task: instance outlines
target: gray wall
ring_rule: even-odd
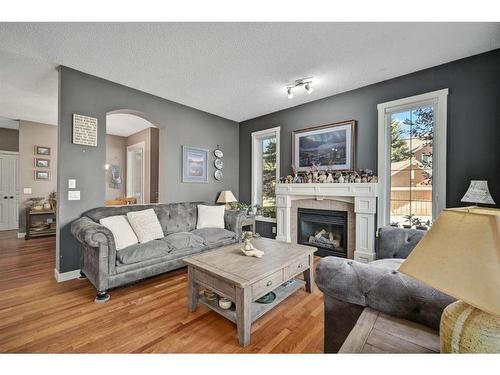
[[[59,256],[57,266],[59,273],[79,269],[79,245],[70,233],[70,224],[86,210],[102,205],[105,199],[105,124],[107,112],[123,109],[141,112],[147,114],[148,120],[160,128],[160,147],[163,151],[160,166],[164,169],[160,176],[160,185],[164,186],[164,201],[169,202],[194,201],[205,201],[214,202],[221,190],[231,190],[238,196],[238,124],[234,122],[130,88],[65,67],[59,67],[59,119],[58,148],[58,230],[57,242]],[[181,175],[182,145],[206,148],[214,151],[218,143],[224,152],[224,181],[218,183],[213,177],[213,151],[211,154],[209,164],[209,184],[181,183]],[[72,144],[72,117],[73,113],[96,117],[98,121],[98,147],[87,147]],[[77,179],[77,190],[81,191],[81,201],[67,201],[68,192],[67,181],[71,178]]]
[[[460,200],[466,190],[471,179],[485,179],[489,181],[490,190],[498,206],[500,201],[500,50],[495,50],[490,52],[435,67],[340,94],[246,121],[240,124],[240,171],[251,171],[251,132],[281,125],[281,175],[290,174],[291,156],[291,134],[293,130],[353,119],[357,121],[356,167],[377,170],[377,104],[389,101],[449,87],[448,106],[447,165],[447,207],[460,206]],[[240,200],[247,202],[251,201],[251,173],[240,173]]]
[[[16,129],[0,128],[0,150],[4,151],[19,152],[19,131]]]

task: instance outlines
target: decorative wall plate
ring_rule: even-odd
[[[214,152],[214,154],[217,158],[221,158],[223,157],[223,153],[222,150],[218,149],[217,148]]]
[[[222,180],[223,176],[223,172],[220,170],[216,170],[214,174],[214,178],[218,181]]]
[[[215,159],[214,164],[216,168],[220,170],[224,168],[223,167],[224,163],[223,163],[222,159]]]

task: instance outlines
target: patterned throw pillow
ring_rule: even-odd
[[[132,228],[137,236],[140,243],[144,243],[153,240],[163,238],[164,234],[159,221],[155,212],[152,208],[142,211],[128,212],[127,217],[129,221]]]

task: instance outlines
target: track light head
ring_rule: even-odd
[[[293,96],[292,87],[288,87],[287,90],[287,95],[289,99],[293,98]]]
[[[295,80],[294,82],[286,86],[287,95],[289,99],[293,98],[293,89],[297,87],[301,87],[303,86],[308,94],[311,94],[313,90],[312,85],[311,77],[307,77],[309,78],[304,78]]]
[[[311,86],[311,82],[309,82],[305,84],[305,89],[308,94],[311,94],[313,90],[313,88]]]

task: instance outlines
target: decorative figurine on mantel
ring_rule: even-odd
[[[253,232],[249,231],[245,231],[247,232],[244,232],[243,237],[244,243],[242,248],[241,249],[243,253],[247,256],[251,256],[256,257],[261,259],[264,254],[264,252],[253,247],[252,241],[253,239]]]

